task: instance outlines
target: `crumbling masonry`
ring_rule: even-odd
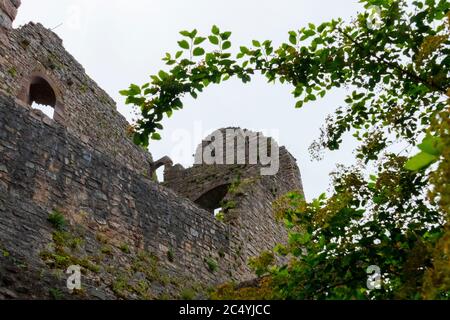
[[[57,35],[39,24],[30,23],[18,29],[11,29],[21,0],[0,0],[0,298],[133,299],[204,298],[208,288],[227,281],[244,281],[253,278],[247,265],[248,259],[287,240],[286,230],[274,219],[271,203],[279,196],[289,191],[302,189],[299,171],[294,159],[284,147],[280,148],[280,170],[275,176],[261,176],[257,165],[211,165],[199,164],[187,169],[174,165],[168,157],[153,162],[151,154],[134,145],[127,135],[128,122],[117,112],[115,102],[86,75],[82,66],[66,51]],[[67,267],[78,264],[82,270],[82,289],[71,291],[67,288]],[[53,120],[32,107],[33,102],[54,108]],[[165,166],[165,182],[160,184],[152,180],[152,174],[159,166]],[[212,211],[222,207],[223,220],[217,219]]]

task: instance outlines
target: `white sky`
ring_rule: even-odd
[[[124,99],[118,94],[119,90],[126,89],[130,83],[142,84],[149,81],[149,75],[157,73],[165,65],[160,59],[168,52],[176,52],[180,30],[197,28],[200,33],[208,34],[212,25],[216,24],[224,31],[231,31],[234,48],[250,44],[252,39],[264,40],[271,39],[276,46],[287,39],[287,31],[298,29],[310,22],[317,23],[339,17],[349,20],[363,7],[356,0],[238,0],[216,1],[204,0],[41,0],[23,0],[15,23],[17,27],[30,21],[39,22],[49,28],[58,27],[54,31],[63,39],[65,47],[85,68],[87,73],[117,101],[119,111],[131,121],[132,116],[130,107],[124,105]],[[219,86],[209,87],[197,100],[185,99],[185,109],[175,112],[172,118],[164,121],[163,141],[151,143],[150,150],[155,160],[165,155],[171,156],[174,161],[189,167],[193,162],[192,155],[201,139],[216,129],[230,125],[270,133],[297,158],[307,198],[312,199],[329,188],[329,174],[338,163],[353,164],[353,142],[347,142],[339,152],[327,152],[321,162],[312,161],[307,148],[318,137],[326,116],[343,103],[345,91],[336,91],[322,99],[308,104],[302,109],[294,109],[295,102],[289,86],[267,84],[263,78],[257,76],[251,83],[246,85],[233,80]]]

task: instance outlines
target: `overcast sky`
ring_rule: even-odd
[[[250,44],[252,39],[272,39],[275,45],[287,40],[287,31],[298,29],[310,22],[317,23],[339,17],[349,20],[363,7],[355,0],[271,0],[230,0],[224,1],[192,0],[23,0],[15,23],[17,27],[30,21],[39,22],[55,31],[63,40],[66,48],[85,68],[87,73],[117,101],[119,111],[131,122],[132,116],[130,107],[124,105],[124,99],[118,94],[119,90],[126,89],[130,83],[142,84],[149,81],[149,74],[154,74],[165,65],[161,60],[165,53],[178,51],[177,42],[181,37],[178,32],[185,29],[198,29],[200,33],[207,34],[214,23],[222,29],[233,32],[232,41],[235,47]],[[289,86],[269,85],[260,77],[255,77],[251,84],[244,85],[238,81],[230,81],[220,86],[210,87],[196,100],[186,99],[185,108],[175,113],[172,118],[164,121],[163,141],[151,143],[150,150],[155,160],[167,154],[175,161],[187,166],[192,165],[194,149],[204,136],[221,127],[236,126],[257,131],[265,131],[275,136],[281,145],[285,145],[298,161],[307,198],[312,199],[329,188],[329,174],[338,163],[353,164],[353,142],[346,143],[340,151],[326,153],[322,162],[312,161],[307,148],[318,137],[326,116],[343,103],[345,91],[336,91],[321,100],[308,104],[302,109],[294,109],[295,102]]]

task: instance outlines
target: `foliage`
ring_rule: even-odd
[[[290,31],[288,41],[275,48],[269,40],[262,41],[254,40],[251,47],[242,46],[235,59],[231,53],[230,32],[222,32],[214,25],[209,36],[201,37],[196,30],[181,32],[180,50],[175,55],[167,54],[164,60],[172,69],[152,76],[152,81],[142,86],[132,85],[121,93],[127,97],[127,103],[137,106],[142,116],[133,129],[135,143],[148,146],[149,137],[160,140],[161,120],[183,107],[182,98],[187,93],[195,98],[208,86],[236,77],[247,83],[258,72],[270,81],[292,84],[297,109],[322,97],[332,89],[344,87],[349,91],[345,104],[328,117],[319,139],[311,147],[312,153],[319,158],[323,150],[338,150],[345,134],[350,132],[360,144],[354,153],[359,161],[353,168],[340,167],[333,175],[333,192],[307,203],[299,193],[288,194],[275,203],[276,215],[284,221],[289,231],[289,244],[275,248],[275,252],[289,259],[289,264],[268,269],[264,257],[251,261],[259,276],[267,273],[273,296],[287,299],[400,299],[441,298],[448,299],[450,274],[448,268],[448,227],[450,207],[450,105],[450,3],[445,0],[419,0],[409,3],[404,0],[361,0],[366,9],[350,23],[337,19],[317,25],[311,24],[297,31]],[[381,269],[382,289],[367,288],[368,269],[371,265]],[[392,148],[399,143],[406,144],[405,152],[417,146],[421,152],[411,158],[393,152]],[[373,5],[379,9],[379,20],[375,23],[371,14]],[[222,296],[231,296],[234,286],[223,287]],[[213,50],[205,50],[206,39],[213,46]]]
[[[167,252],[167,258],[169,262],[174,262],[175,258],[175,257],[174,253],[172,249],[169,249]]]
[[[121,247],[119,247],[122,252],[128,254],[131,252],[130,249],[129,245],[125,243],[124,243],[119,246]]]
[[[448,225],[445,234],[439,241],[435,247],[433,253],[433,266],[426,271],[424,279],[423,289],[423,297],[426,299],[449,299],[450,295],[450,255],[450,229]]]
[[[66,221],[64,215],[60,212],[56,210],[53,210],[49,215],[47,219],[52,225],[55,229],[59,230],[63,230],[66,225]]]
[[[275,255],[271,252],[262,252],[260,256],[255,258],[251,258],[249,261],[249,265],[250,267],[255,273],[258,277],[262,277],[264,275],[268,274],[269,272],[270,267],[274,265],[275,259]]]
[[[218,264],[216,260],[210,257],[208,257],[204,260],[207,266],[209,271],[213,273],[215,273],[218,269],[219,268]]]
[[[50,288],[49,291],[49,293],[52,299],[55,300],[61,300],[64,296],[61,290],[57,288]]]
[[[209,295],[212,300],[275,300],[279,299],[274,292],[271,278],[266,277],[257,281],[257,283],[251,283],[247,285],[236,286],[235,284],[231,283],[227,283],[220,286]]]
[[[195,296],[196,296],[196,292],[191,288],[186,288],[181,291],[180,296],[181,300],[194,300]]]

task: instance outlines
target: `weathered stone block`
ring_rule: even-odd
[[[15,6],[12,2],[11,0],[0,0],[0,11],[5,13],[11,20],[13,22],[17,14],[17,10],[18,6]]]
[[[0,27],[4,28],[9,29],[12,27],[12,22],[11,18],[5,13],[6,12],[0,11]]]

